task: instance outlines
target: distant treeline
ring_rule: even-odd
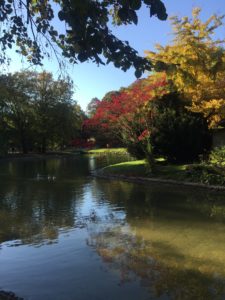
[[[62,149],[66,145],[73,139],[79,136],[82,125],[84,114],[78,104],[72,99],[73,93],[73,82],[68,78],[54,80],[52,73],[42,72],[41,73],[35,72],[25,71],[4,75],[0,75],[0,153],[5,154],[9,152],[19,151],[25,153],[32,151],[45,153],[48,150]]]

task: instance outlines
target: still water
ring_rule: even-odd
[[[196,189],[155,184],[146,185],[92,178],[90,174],[94,170],[110,163],[124,159],[119,157],[85,156],[75,156],[71,158],[56,158],[19,160],[0,162],[0,290],[11,291],[24,299],[51,300],[111,300],[122,299],[137,300],[158,299],[163,300],[170,299],[189,300],[225,299],[225,197],[223,193]]]

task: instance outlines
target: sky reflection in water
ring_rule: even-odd
[[[1,162],[0,173],[0,289],[9,290],[26,299],[105,299],[176,299],[225,299],[225,229],[225,200],[223,194],[200,190],[178,189],[173,186],[160,186],[156,184],[149,186],[116,181],[97,180],[89,177],[91,170],[119,159],[115,157],[87,157],[70,159],[66,158],[5,162]]]

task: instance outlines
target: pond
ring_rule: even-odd
[[[199,189],[195,189],[158,184],[137,184],[113,180],[97,179],[90,176],[93,170],[125,158],[115,157],[89,156],[81,156],[41,159],[22,159],[0,162],[0,290],[11,291],[23,299],[48,300],[74,299],[78,300],[153,299],[199,299],[225,299],[225,197],[223,193]]]

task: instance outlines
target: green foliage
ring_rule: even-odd
[[[145,158],[145,152],[143,150],[143,146],[142,148],[141,142],[135,142],[137,143],[132,142],[134,143],[127,143],[127,149],[129,153],[133,156],[138,159],[142,159]]]
[[[1,113],[2,119],[1,134],[6,137],[7,135],[7,145],[19,144],[23,152],[27,153],[29,146],[29,140],[31,140],[31,134],[32,130],[31,121],[34,117],[32,105],[29,101],[29,91],[32,87],[33,82],[25,80],[25,73],[21,73],[20,77],[18,72],[13,75],[2,75],[0,78],[0,91]]]
[[[198,159],[199,155],[204,153],[210,149],[211,143],[211,138],[205,118],[201,114],[189,112],[185,107],[185,103],[177,93],[169,93],[161,98],[150,101],[148,105],[151,112],[151,121],[149,124],[149,128],[151,132],[150,140],[153,148],[154,154],[166,157],[169,162],[191,162]],[[139,159],[146,157],[140,142],[131,142],[127,144],[128,153]]]
[[[201,163],[203,164],[191,165],[187,168],[187,175],[190,181],[198,182],[206,184],[215,185],[224,185],[225,183],[225,174],[220,172],[218,169],[213,166],[211,166],[206,163]]]
[[[113,18],[113,23],[119,25],[133,24],[138,24],[138,17],[136,11],[140,9],[143,2],[150,11],[150,16],[156,15],[160,20],[165,20],[167,16],[165,7],[161,0],[113,0],[93,1],[83,0],[69,1],[71,0],[38,1],[30,0],[26,2],[13,0],[4,0],[0,2],[0,21],[3,26],[0,41],[0,45],[2,52],[0,56],[0,64],[6,60],[6,50],[16,44],[18,52],[27,57],[28,61],[34,64],[41,64],[44,55],[50,56],[52,51],[61,64],[60,54],[69,59],[71,63],[83,62],[90,59],[98,64],[101,64],[113,62],[115,66],[120,68],[125,71],[132,66],[136,69],[135,75],[139,78],[145,69],[150,69],[151,65],[148,60],[139,56],[136,50],[131,47],[127,41],[123,42],[113,35],[109,28]],[[57,21],[65,24],[66,30],[60,30],[54,25]]]
[[[207,184],[216,185],[225,185],[225,147],[219,147],[214,149],[213,149],[210,154],[208,160],[205,161],[200,164],[196,165],[190,165],[187,169],[187,173],[189,177],[192,181],[195,181]]]
[[[54,80],[52,74],[44,72],[40,73],[34,72],[16,72],[18,73],[0,76],[0,116],[1,152],[7,152],[10,147],[14,148],[25,153],[31,150],[38,150],[44,152],[48,149],[62,148],[71,140],[79,134],[83,117],[81,109],[72,99],[72,83],[69,78]]]
[[[225,146],[221,146],[223,147],[218,147],[212,150],[209,156],[209,163],[212,165],[222,169],[225,171]]]
[[[201,114],[191,112],[186,109],[182,100],[176,93],[170,93],[157,100],[151,104],[156,113],[153,123],[152,136],[152,143],[155,153],[166,157],[170,162],[191,162],[198,159],[199,155],[204,153],[210,149],[211,143],[211,139],[206,120]]]

